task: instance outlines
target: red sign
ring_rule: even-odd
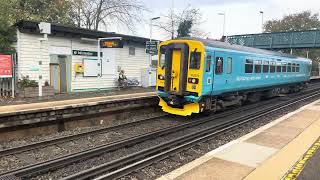
[[[0,53],[0,78],[3,77],[12,77],[12,56],[10,55],[1,55]]]

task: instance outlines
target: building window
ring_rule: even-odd
[[[199,52],[193,52],[191,53],[190,64],[190,69],[200,69],[200,67],[201,53]]]
[[[216,57],[216,64],[215,73],[218,74],[222,74],[223,72],[223,57]]]
[[[129,55],[130,55],[134,56],[135,54],[135,47],[129,47]]]
[[[211,55],[208,55],[206,59],[206,72],[210,72],[211,68]]]
[[[269,71],[269,61],[263,61],[263,73],[268,73]]]
[[[286,72],[287,70],[287,64],[286,63],[282,63],[282,72]]]
[[[233,58],[229,57],[227,59],[227,74],[231,74],[232,72],[232,59]]]
[[[262,61],[260,60],[256,61],[255,61],[254,65],[255,63],[254,67],[255,65],[254,69],[255,67],[255,73],[261,73],[262,71],[262,67],[261,69],[262,63]]]
[[[275,73],[276,67],[276,62],[272,61],[271,60],[270,67],[270,73]]]
[[[245,66],[245,73],[252,73],[253,71],[253,60],[249,59],[246,59]]]
[[[287,73],[288,72],[292,72],[292,70],[291,63],[288,63]]]

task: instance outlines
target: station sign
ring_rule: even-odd
[[[99,52],[93,51],[88,51],[76,50],[72,50],[72,54],[78,56],[86,56],[97,57],[98,53]],[[102,51],[100,55],[102,58]]]
[[[0,55],[0,78],[6,78],[11,77],[13,76],[12,69],[12,56],[10,55]]]
[[[158,42],[156,41],[146,41],[146,53],[153,55],[156,55],[158,52]]]
[[[100,41],[100,47],[103,48],[123,48],[123,40],[121,39],[104,39]]]

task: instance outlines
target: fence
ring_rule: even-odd
[[[12,95],[12,88],[11,90],[12,86],[12,82],[11,78],[0,78],[0,98],[7,97],[11,97]]]

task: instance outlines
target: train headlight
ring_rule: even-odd
[[[198,78],[188,78],[188,83],[197,84],[198,84],[199,80]]]
[[[158,75],[158,79],[160,80],[164,80],[164,76],[162,75]]]

